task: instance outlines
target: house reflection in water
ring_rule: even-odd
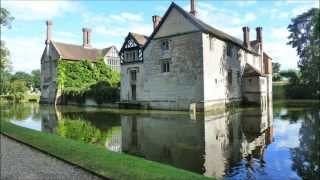
[[[131,154],[140,156],[150,160],[166,163],[181,168],[210,176],[215,176],[220,177],[232,173],[232,168],[243,159],[245,159],[249,168],[250,168],[253,158],[260,160],[263,164],[263,156],[266,146],[272,142],[272,113],[267,107],[259,110],[255,109],[232,113],[229,112],[216,115],[206,115],[198,116],[193,120],[183,115],[171,117],[167,114],[163,116],[121,116],[122,136],[122,151]]]
[[[103,145],[108,149],[113,151],[126,153],[142,157],[151,160],[172,165],[176,167],[188,170],[209,176],[215,176],[220,177],[232,174],[239,163],[244,163],[248,170],[254,166],[254,160],[258,160],[260,166],[264,167],[264,153],[266,146],[272,142],[273,135],[272,120],[272,106],[267,104],[260,109],[255,108],[211,115],[206,114],[189,116],[191,115],[187,113],[169,113],[165,112],[158,113],[122,114],[118,112],[78,111],[69,112],[59,109],[45,108],[41,109],[42,121],[42,131],[56,133],[62,136],[79,140],[85,139],[85,142]]]

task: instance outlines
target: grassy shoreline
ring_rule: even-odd
[[[103,177],[114,179],[196,179],[210,179],[210,178],[187,171],[179,169],[166,165],[136,157],[124,154],[121,154],[109,151],[104,148],[60,137],[56,135],[40,132],[17,126],[5,121],[1,120],[1,133],[24,143],[60,159],[83,168]]]

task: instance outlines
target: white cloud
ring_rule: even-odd
[[[119,14],[114,15],[116,14],[114,14],[109,16],[109,17],[110,18],[106,17],[112,21],[114,21],[112,20],[118,21],[122,23],[125,23],[129,21],[134,21],[139,22],[143,20],[142,15],[140,14],[133,13],[127,12],[123,12]]]
[[[120,26],[111,28],[107,28],[111,26],[97,26],[93,31],[101,35],[106,36],[121,37],[125,37],[128,33],[129,32],[135,32],[141,34],[150,35],[153,29],[151,24],[131,24],[124,26]]]
[[[281,65],[281,69],[296,69],[297,67],[297,63],[299,59],[297,55],[296,50],[289,45],[286,44],[286,42],[278,41],[274,41],[272,42],[265,42],[264,49],[272,58],[273,60],[273,62],[279,62]]]
[[[54,17],[63,15],[66,12],[73,12],[77,10],[80,6],[76,2],[72,1],[46,1],[34,0],[32,1],[1,1],[1,6],[9,10],[12,14],[17,20],[39,20],[50,19]]]
[[[291,14],[294,16],[296,16],[308,11],[311,7],[309,6],[301,6],[296,8],[295,8],[291,10]]]
[[[10,58],[12,62],[13,66],[13,71],[24,71],[29,72],[34,69],[39,69],[40,67],[40,60],[42,53],[44,49],[44,40],[40,38],[20,37],[14,37],[16,38],[11,38],[5,39],[6,43],[6,45],[8,48],[10,52]]]
[[[84,14],[83,16],[83,20],[86,25],[90,27],[93,27],[93,32],[98,34],[102,36],[106,36],[116,38],[124,37],[126,36],[128,32],[135,32],[137,33],[149,35],[152,31],[151,18],[150,19],[150,23],[143,23],[143,14],[139,13],[129,12],[122,12],[118,14],[106,15],[100,14],[96,15],[90,14]]]
[[[86,13],[82,15],[84,23],[86,24],[95,25],[108,23],[124,25],[125,24],[131,23],[135,23],[143,21],[143,14],[141,13],[126,12],[122,12],[118,14],[112,14],[108,15],[102,14],[98,14]]]
[[[241,1],[238,0],[237,3],[239,6],[247,6],[251,5],[256,4],[256,0],[239,0]]]
[[[272,28],[271,31],[271,36],[278,39],[286,40],[289,35],[289,31],[285,28]]]
[[[301,123],[292,124],[291,125],[289,121],[277,120],[274,124],[274,129],[276,129],[275,134],[275,139],[276,137],[275,144],[278,148],[294,148],[299,146],[299,130],[301,127]]]
[[[247,13],[244,18],[244,22],[250,22],[256,20],[256,15],[253,13]]]

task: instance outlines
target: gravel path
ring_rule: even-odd
[[[1,147],[0,160],[1,169],[0,173],[0,179],[7,180],[14,180],[18,179],[29,180],[99,180],[102,179],[86,171],[57,159],[36,150],[30,147],[15,141],[0,134]]]

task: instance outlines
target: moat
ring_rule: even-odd
[[[237,109],[232,111],[215,114],[192,114],[186,112],[118,110],[89,107],[61,106],[56,107],[31,103],[25,104],[1,104],[1,120],[9,121],[17,125],[40,131],[56,134],[63,137],[98,145],[115,152],[124,153],[167,164],[208,176],[224,177],[226,179],[312,179],[320,176],[320,157],[319,153],[320,139],[320,109],[310,106],[295,108],[289,108],[282,105],[273,106],[271,105],[260,108]]]

